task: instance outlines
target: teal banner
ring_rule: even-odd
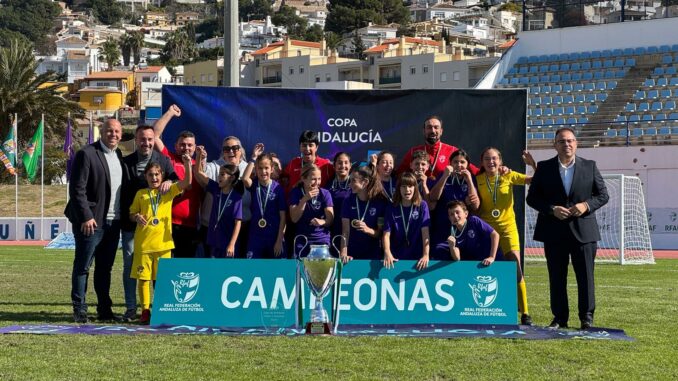
[[[426,270],[416,271],[416,261],[398,261],[393,269],[385,269],[380,261],[353,261],[343,267],[340,284],[324,300],[325,309],[331,314],[331,306],[338,290],[337,314],[340,324],[417,324],[436,323],[459,324],[517,324],[517,298],[514,262],[496,262],[487,268],[476,262],[462,262],[432,261]],[[298,323],[303,326],[308,320],[316,300],[302,282],[301,294],[303,317],[298,319],[296,276],[299,264],[293,260],[260,260],[162,259],[159,264],[152,318],[152,325],[193,325],[223,327],[293,327]]]

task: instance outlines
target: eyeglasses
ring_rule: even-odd
[[[231,151],[235,152],[239,151],[241,147],[238,145],[235,145],[231,146],[223,146],[222,149],[223,152],[227,152]]]
[[[571,144],[577,141],[575,140],[577,139],[561,139],[556,141],[557,144]]]

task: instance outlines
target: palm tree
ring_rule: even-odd
[[[35,60],[32,51],[32,46],[29,42],[16,39],[12,39],[8,43],[6,48],[0,48],[0,136],[5,137],[11,125],[11,119],[16,112],[18,116],[18,132],[20,141],[27,141],[32,137],[43,113],[46,121],[45,131],[46,137],[55,136],[63,137],[69,112],[74,118],[83,115],[84,111],[76,102],[68,101],[60,95],[58,90],[63,84],[56,82],[57,74],[53,72],[35,75],[38,64]]]
[[[123,62],[124,66],[129,66],[130,62],[131,52],[132,54],[132,47],[134,43],[134,39],[130,33],[125,33],[127,34],[122,35],[118,41],[119,46],[122,54]]]
[[[102,44],[100,54],[100,58],[107,63],[108,71],[112,71],[114,66],[120,61],[121,53],[118,47],[118,43],[111,37],[110,37]]]
[[[163,62],[180,63],[194,58],[197,54],[196,44],[190,41],[187,32],[183,29],[179,29],[167,35],[166,40],[166,44],[163,48],[162,54],[163,58]]]
[[[131,49],[134,56],[134,64],[137,65],[139,64],[141,57],[141,50],[144,45],[144,34],[140,31],[135,31],[130,34],[132,39]]]

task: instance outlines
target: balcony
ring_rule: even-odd
[[[381,85],[396,84],[400,84],[401,82],[401,76],[391,76],[389,77],[380,77],[379,80],[379,84]]]
[[[263,84],[270,84],[279,83],[282,81],[281,74],[277,74],[273,76],[264,77],[263,80]]]

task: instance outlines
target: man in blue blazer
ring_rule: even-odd
[[[582,330],[592,327],[595,308],[594,275],[594,262],[600,233],[594,212],[607,203],[609,198],[605,184],[595,162],[576,156],[577,142],[574,132],[571,128],[561,128],[556,133],[554,145],[558,155],[546,161],[539,162],[528,191],[527,204],[539,212],[534,234],[534,240],[543,242],[549,277],[551,310],[554,317],[549,327],[555,329],[568,326],[569,311],[566,282],[570,256],[575,273],[578,287],[578,302],[579,316]]]
[[[72,274],[72,289],[71,294],[74,322],[81,323],[88,323],[86,298],[87,284],[90,266],[95,262],[94,279],[94,286],[98,301],[97,306],[98,320],[118,320],[112,311],[112,302],[110,295],[111,273],[120,237],[120,197],[122,186],[122,153],[117,147],[122,135],[122,126],[116,119],[109,119],[100,127],[101,139],[84,147],[76,153],[72,168],[71,183],[69,189],[70,198],[64,213],[71,223],[76,246]]]

